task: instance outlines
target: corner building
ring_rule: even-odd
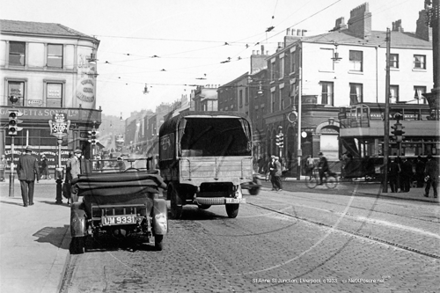
[[[368,2],[351,10],[350,17],[346,25],[343,17],[337,19],[334,27],[329,33],[308,37],[305,30],[287,29],[286,35],[275,53],[267,58],[268,78],[264,84],[265,101],[264,128],[267,154],[278,154],[280,150],[276,145],[276,135],[282,126],[285,140],[281,153],[292,174],[296,174],[298,163],[303,164],[307,156],[317,157],[319,152],[323,152],[330,162],[332,169],[339,171],[340,156],[349,149],[340,140],[341,129],[349,127],[345,122],[341,126],[341,117],[350,115],[350,109],[367,104],[371,110],[368,115],[381,117],[385,106],[386,76],[386,32],[371,30],[372,16],[368,8]],[[433,63],[432,44],[429,38],[429,32],[424,22],[418,22],[417,33],[405,33],[400,20],[393,23],[393,29],[391,33],[390,71],[391,79],[389,100],[391,113],[401,112],[408,121],[404,123],[408,129],[412,123],[421,123],[425,120],[429,107],[423,96],[432,86],[432,73]],[[301,118],[301,128],[298,127],[298,120],[292,123],[288,118],[292,111],[298,112]],[[371,155],[379,155],[378,147],[376,151],[368,149],[362,151]],[[436,139],[436,133],[419,134],[431,139]],[[383,131],[383,122],[371,126]],[[362,141],[362,132],[356,139]],[[298,150],[298,138],[302,147]],[[376,145],[382,144],[376,140]],[[338,115],[340,111],[345,115]]]
[[[62,161],[67,160],[69,152],[78,147],[82,149],[86,158],[90,158],[92,151],[91,146],[88,140],[88,133],[94,126],[98,128],[101,122],[101,110],[96,108],[96,80],[97,74],[96,59],[99,41],[95,38],[69,28],[60,24],[5,20],[0,20],[1,35],[0,46],[0,87],[2,91],[0,99],[1,125],[8,125],[8,110],[16,109],[25,114],[19,119],[23,121],[19,126],[24,129],[14,138],[14,161],[18,161],[18,157],[26,145],[33,147],[33,154],[40,159],[44,153],[48,159],[50,171],[54,169],[57,162],[58,143],[56,137],[50,135],[49,120],[53,120],[53,115],[57,113],[67,113],[67,119],[71,121],[69,133],[63,140],[62,147]],[[9,164],[11,161],[11,138],[7,132],[7,126],[0,129],[0,153],[6,154]],[[11,95],[18,99],[17,103],[11,104]]]

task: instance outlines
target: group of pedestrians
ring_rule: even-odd
[[[34,205],[34,195],[35,181],[39,182],[40,178],[40,170],[38,161],[36,157],[32,155],[32,149],[30,146],[26,146],[22,155],[19,157],[16,170],[20,184],[21,194],[23,202],[23,206],[26,207]],[[71,192],[71,184],[73,180],[78,177],[81,172],[81,159],[82,151],[78,147],[74,152],[74,155],[66,162],[66,173],[65,182],[68,192],[68,198],[72,197],[72,202],[77,201],[76,194]],[[58,199],[56,203],[61,203]]]
[[[427,155],[427,163],[419,156],[414,164],[408,159],[404,157],[402,158],[398,156],[393,160],[390,159],[388,165],[388,181],[392,193],[399,192],[409,192],[414,182],[418,188],[422,188],[425,186],[424,196],[428,198],[430,189],[432,186],[434,199],[438,196],[437,190],[439,173],[439,168],[438,164],[431,155]],[[412,171],[415,170],[415,173]]]

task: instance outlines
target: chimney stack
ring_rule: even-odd
[[[368,38],[371,34],[371,14],[369,11],[369,3],[365,3],[350,11],[350,18],[348,22],[348,30],[356,36],[362,39]]]
[[[403,22],[400,20],[396,20],[398,21],[392,22],[392,31],[401,32],[403,32],[403,29],[401,23]]]
[[[416,22],[416,37],[422,39],[426,41],[432,41],[432,28],[427,25],[428,21],[427,12],[426,10],[423,10],[419,11],[419,17],[417,21]]]

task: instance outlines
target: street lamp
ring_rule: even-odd
[[[64,174],[61,161],[61,148],[63,137],[67,136],[70,124],[70,120],[67,120],[67,113],[57,113],[53,115],[53,120],[49,120],[48,122],[50,126],[50,134],[57,138],[58,146],[58,165],[56,169],[55,175],[56,183],[56,204],[62,204],[62,185]]]

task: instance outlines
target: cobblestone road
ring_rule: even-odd
[[[183,220],[169,220],[170,231],[165,240],[166,245],[163,251],[157,252],[147,245],[131,249],[101,249],[70,257],[65,273],[65,282],[61,292],[436,292],[439,286],[440,260],[438,249],[440,243],[438,206],[415,202],[384,200],[371,197],[355,197],[327,194],[296,192],[273,192],[264,190],[257,196],[247,196],[247,204],[241,205],[237,219],[228,219],[223,206],[213,207],[205,211],[189,206],[185,206]]]

